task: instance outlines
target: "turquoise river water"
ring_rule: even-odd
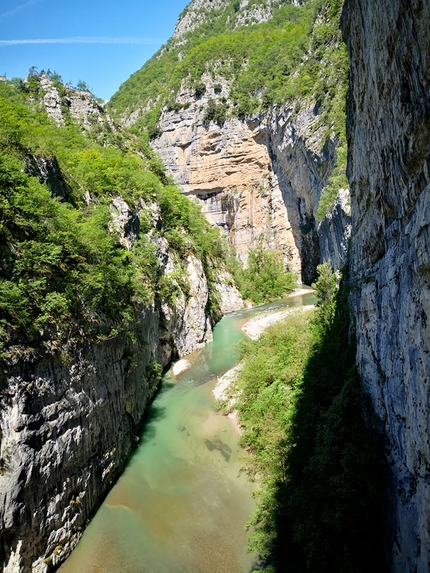
[[[241,327],[251,318],[269,309],[313,303],[315,299],[310,293],[226,316],[214,328],[214,340],[203,349],[187,357],[191,364],[190,368],[175,378],[170,371],[164,376],[161,388],[151,407],[141,436],[142,444],[132,453],[124,472],[89,525],[77,547],[60,569],[60,573],[251,573],[256,557],[246,552],[247,536],[245,526],[256,504],[252,496],[256,486],[248,480],[243,470],[245,454],[238,444],[239,435],[231,420],[217,412],[212,394],[216,379],[237,363],[236,343],[244,337]]]

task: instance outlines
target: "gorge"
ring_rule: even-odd
[[[363,0],[294,2],[194,0],[180,17],[171,41],[120,88],[105,110],[87,92],[76,93],[48,77],[28,78],[26,83],[0,82],[2,211],[0,431],[0,560],[6,573],[43,573],[57,569],[77,543],[86,524],[120,475],[164,367],[211,340],[212,328],[223,312],[239,309],[243,303],[228,266],[225,245],[187,197],[197,199],[210,223],[218,228],[245,264],[251,247],[261,244],[280,253],[286,269],[308,284],[316,278],[317,264],[329,260],[336,270],[349,266],[348,297],[352,325],[348,342],[370,410],[357,406],[383,452],[386,497],[383,512],[383,539],[387,571],[426,573],[430,564],[428,379],[430,366],[427,319],[429,310],[430,87],[429,4],[426,0]],[[300,570],[316,572],[302,561]]]
[[[161,390],[150,409],[142,434],[142,444],[133,454],[122,477],[118,481],[86,531],[80,544],[60,569],[61,573],[85,570],[98,567],[100,571],[171,570],[194,572],[204,570],[221,573],[226,571],[247,572],[257,559],[256,555],[247,552],[245,527],[256,504],[251,494],[257,487],[247,477],[243,464],[244,451],[238,447],[238,432],[231,420],[216,411],[212,393],[214,381],[235,365],[237,358],[237,342],[245,337],[240,327],[251,317],[261,315],[264,311],[260,308],[237,312],[224,317],[214,328],[214,340],[187,358],[187,369],[176,375],[170,370],[166,373]],[[307,304],[313,301],[312,294],[283,300],[281,306]],[[277,310],[277,304],[263,306],[266,312]]]

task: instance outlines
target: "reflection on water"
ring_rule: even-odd
[[[192,367],[175,378],[169,373],[164,377],[162,387],[150,410],[142,435],[142,444],[131,456],[127,467],[90,524],[76,549],[60,569],[60,573],[248,573],[252,570],[253,556],[247,553],[245,525],[255,506],[251,494],[255,486],[248,481],[243,471],[243,452],[238,445],[238,436],[230,420],[216,413],[211,393],[216,377],[234,366],[237,360],[236,343],[243,338],[241,327],[252,316],[262,310],[312,302],[311,294],[223,317],[214,330],[214,341],[191,357]]]

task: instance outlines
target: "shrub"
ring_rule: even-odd
[[[243,270],[236,270],[236,279],[242,295],[246,299],[250,300],[256,304],[259,304],[280,298],[292,290],[296,283],[296,279],[293,273],[284,270],[284,264],[281,254],[275,251],[271,251],[263,246],[262,242],[259,242],[257,246],[249,250],[248,259],[248,267]]]

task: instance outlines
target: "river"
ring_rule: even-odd
[[[257,487],[248,480],[243,470],[245,452],[238,445],[238,433],[230,419],[217,413],[212,393],[217,378],[237,363],[236,343],[245,337],[241,329],[244,323],[262,311],[289,306],[313,303],[315,299],[310,293],[226,316],[214,328],[214,340],[203,349],[187,357],[192,366],[175,378],[170,370],[163,378],[162,386],[150,409],[141,437],[142,443],[131,455],[124,472],[87,528],[79,544],[58,571],[66,573],[251,573],[256,557],[247,552],[245,525],[256,505],[252,493]]]

